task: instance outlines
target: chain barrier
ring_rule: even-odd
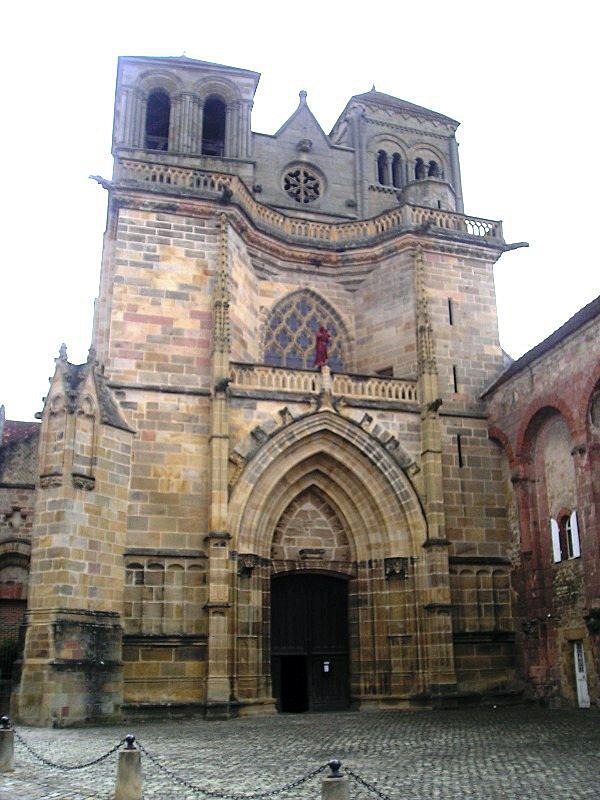
[[[179,775],[163,764],[137,740],[137,745],[139,749],[157,769],[169,776],[172,780],[196,793],[221,800],[259,800],[263,798],[273,797],[295,788],[307,782],[326,769],[328,765],[324,764],[314,769],[297,779],[289,783],[271,790],[259,792],[245,793],[229,793],[205,788],[196,785]]]
[[[230,793],[223,791],[199,786],[184,778],[159,761],[158,757],[146,749],[134,736],[130,735],[123,738],[113,747],[105,753],[91,760],[77,764],[61,764],[53,761],[39,754],[21,735],[13,726],[9,728],[10,724],[8,718],[2,718],[3,730],[12,729],[16,740],[33,757],[49,768],[68,771],[83,769],[103,762],[116,752],[125,744],[128,749],[133,749],[134,740],[139,750],[154,766],[158,770],[167,776],[176,783],[194,792],[216,800],[263,800],[267,798],[275,797],[300,786],[312,779],[329,767],[333,776],[338,777],[341,764],[336,758],[311,770],[295,780],[270,790],[244,793]],[[353,781],[382,800],[392,800],[392,798],[367,781],[347,766],[343,770]]]
[[[108,758],[121,748],[125,742],[125,738],[121,739],[116,745],[104,754],[92,760],[78,764],[70,765],[56,763],[46,758],[35,751],[23,737],[22,737],[14,727],[12,729],[16,740],[35,758],[43,764],[50,768],[69,771],[72,770],[78,770],[100,763]]]
[[[392,800],[392,798],[384,793],[368,782],[348,767],[344,767],[345,773],[349,775],[356,783],[362,786],[372,793],[377,795],[381,800]]]

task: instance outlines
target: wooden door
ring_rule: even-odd
[[[346,580],[329,575],[292,573],[273,577],[271,595],[271,643],[273,689],[280,711],[333,710],[347,708],[349,701],[348,648],[348,589]]]

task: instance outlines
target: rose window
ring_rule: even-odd
[[[302,291],[289,296],[275,306],[267,322],[264,351],[264,363],[271,366],[283,366],[298,369],[314,369],[315,347],[316,332],[321,324],[325,325],[331,337],[328,349],[328,364],[333,371],[343,371],[345,337],[342,324],[337,315],[326,302],[310,291]]]
[[[303,204],[308,204],[318,199],[321,194],[321,181],[316,175],[304,167],[299,166],[289,170],[284,176],[283,185],[285,192],[297,202]]]

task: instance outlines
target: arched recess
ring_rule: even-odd
[[[530,461],[532,454],[532,447],[535,441],[536,435],[545,417],[554,413],[560,414],[565,421],[571,438],[575,439],[577,432],[577,425],[571,407],[560,398],[554,396],[550,398],[544,397],[534,400],[521,416],[522,421],[516,439],[516,457],[522,461]]]
[[[497,442],[502,448],[507,458],[509,466],[512,470],[515,466],[515,459],[512,446],[507,436],[501,429],[496,426],[490,426],[488,433],[489,438],[493,441]]]
[[[583,389],[579,409],[581,417],[592,436],[597,439],[600,438],[600,363],[593,372]]]
[[[4,633],[9,638],[11,629],[16,632],[18,626],[24,621],[28,591],[31,546],[27,541],[16,538],[10,538],[0,543],[0,626],[8,626]]]
[[[349,616],[348,653],[352,697],[359,698],[374,694],[404,696],[415,690],[419,667],[412,661],[419,635],[419,603],[421,547],[426,538],[426,525],[419,499],[407,475],[384,447],[357,424],[328,410],[304,416],[278,431],[250,457],[232,491],[229,504],[232,547],[244,558],[254,557],[255,566],[249,575],[239,568],[235,591],[234,682],[236,695],[241,702],[271,698],[270,606],[271,578],[282,573],[330,573],[348,579]],[[286,555],[273,548],[276,531],[287,510],[307,492],[322,497],[337,520],[338,546],[328,549],[323,541],[302,542],[302,535]],[[410,579],[392,579],[386,571],[386,559],[405,561]],[[401,628],[406,642],[411,642],[410,658],[394,635]],[[308,557],[299,551],[307,544]]]
[[[320,324],[324,324],[331,336],[328,350],[329,358],[328,362],[332,370],[340,372],[348,368],[351,361],[350,337],[347,328],[340,315],[329,302],[311,289],[301,289],[290,293],[279,300],[269,312],[263,331],[261,348],[264,363],[273,366],[286,366],[292,368],[314,368],[315,334]]]

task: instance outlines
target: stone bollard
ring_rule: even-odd
[[[349,787],[348,776],[340,773],[341,763],[338,759],[333,759],[329,761],[329,765],[331,772],[322,779],[322,800],[349,800]]]
[[[9,772],[14,770],[14,732],[10,720],[7,716],[0,717],[0,772]]]
[[[119,752],[118,757],[117,779],[114,800],[142,800],[142,789],[141,756],[140,751],[134,746],[135,736],[130,734],[125,737],[126,743],[125,749]]]

